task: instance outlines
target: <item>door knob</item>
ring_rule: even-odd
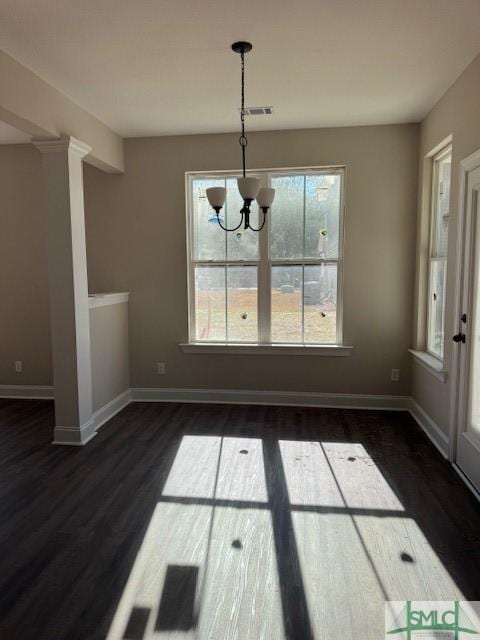
[[[458,343],[460,342],[465,343],[466,339],[466,338],[465,334],[461,333],[459,333],[453,336],[453,341]]]

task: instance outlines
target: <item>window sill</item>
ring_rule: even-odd
[[[413,356],[415,360],[418,364],[424,368],[436,378],[442,382],[446,382],[448,374],[447,370],[444,367],[443,363],[431,355],[426,352],[409,349],[409,351]]]
[[[250,354],[257,355],[295,355],[306,356],[339,357],[349,356],[353,348],[352,346],[336,345],[338,344],[326,345],[276,344],[248,344],[234,343],[230,344],[224,343],[198,343],[184,343],[179,345],[180,349],[185,353],[196,354],[227,354],[231,355],[235,354],[244,355]]]

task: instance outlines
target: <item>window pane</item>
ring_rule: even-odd
[[[446,269],[446,260],[433,260],[430,264],[430,283],[428,316],[429,320],[428,333],[428,342],[427,349],[441,359],[443,358],[444,330],[445,287]]]
[[[451,161],[451,152],[435,160],[435,169],[434,174],[436,182],[434,186],[434,208],[435,206],[433,225],[434,223],[434,235],[433,240],[432,255],[438,257],[446,257],[448,245],[448,230],[450,191]]]
[[[271,328],[272,342],[295,343],[302,342],[302,266],[297,266],[272,266],[271,283],[272,288],[271,295]]]
[[[473,252],[472,271],[472,302],[471,325],[471,334],[470,332],[471,347],[469,381],[469,404],[467,428],[476,439],[480,438],[480,225],[477,220],[475,232],[475,247]]]
[[[215,213],[211,208],[206,197],[206,188],[213,187],[225,186],[225,179],[213,179],[195,178],[192,182],[192,197],[194,237],[193,257],[198,260],[225,260],[226,252],[226,234],[217,223]]]
[[[223,224],[230,228],[236,226],[240,221],[240,213],[243,203],[237,187],[237,177],[224,179],[211,179],[197,178],[192,181],[192,195],[194,230],[194,248],[193,255],[196,260],[225,260],[226,256],[230,260],[256,260],[258,256],[258,234],[251,230],[245,231],[241,226],[237,232],[225,233],[218,224],[215,213],[211,208],[206,197],[206,189],[215,186],[226,186],[227,190],[226,202],[220,214],[220,218]],[[253,205],[251,215],[251,222],[254,227],[258,227],[258,207]]]
[[[211,267],[195,267],[195,309],[196,339],[200,341],[226,341],[226,310],[225,287],[225,266],[217,266]]]
[[[304,343],[310,343],[323,344],[336,342],[336,315],[337,293],[337,264],[324,264],[319,266],[304,266]]]
[[[229,266],[227,269],[227,304],[228,340],[235,342],[257,342],[257,268],[252,266]]]
[[[226,201],[221,213],[221,220],[226,227],[233,227],[240,222],[240,210],[243,203],[238,191],[236,176],[194,177],[191,182],[192,249],[195,297],[195,339],[201,341],[232,342],[257,342],[260,323],[270,324],[270,341],[278,343],[315,344],[336,343],[337,260],[341,259],[340,248],[342,171],[334,168],[317,172],[270,174],[270,184],[277,192],[270,216],[268,243],[273,264],[271,268],[271,318],[258,318],[258,266],[260,246],[258,233],[243,228],[227,233],[220,227],[206,197],[206,188],[223,185],[227,190]],[[258,207],[254,204],[251,215],[252,226],[259,227]],[[269,329],[265,325],[262,335],[267,335]],[[266,254],[261,260],[269,261]]]
[[[290,258],[303,258],[303,221],[304,199],[305,175],[292,175],[290,176],[273,176],[271,180],[271,186],[276,189],[274,202],[270,213],[271,217],[271,255],[273,259]]]
[[[306,197],[305,212],[305,257],[316,258],[337,258],[339,251],[339,224],[341,176],[335,174],[307,175],[305,193]]]
[[[241,227],[235,232],[226,233],[227,249],[227,256],[228,260],[256,260],[258,257],[258,233],[251,230],[245,230]],[[233,178],[228,178],[226,182],[227,188],[227,194],[225,210],[226,221],[228,228],[234,228],[241,220],[240,211],[243,205],[243,201],[238,190],[237,183],[237,177]],[[258,228],[258,209],[257,205],[253,205],[251,210],[250,221],[254,228]]]

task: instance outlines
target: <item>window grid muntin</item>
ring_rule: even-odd
[[[426,326],[426,343],[425,348],[427,353],[442,362],[444,358],[445,326],[445,291],[447,275],[447,265],[448,267],[447,255],[440,254],[437,249],[437,226],[439,222],[440,211],[439,200],[439,192],[440,188],[439,179],[439,170],[440,164],[445,158],[450,157],[449,193],[451,188],[451,173],[452,145],[448,144],[432,156],[432,173],[430,189],[430,197],[431,201],[430,208],[429,249],[429,254],[427,277],[427,303]],[[443,291],[444,289],[442,317],[443,337],[439,352],[432,347],[435,343],[435,336],[431,336],[432,316],[434,308],[432,275],[433,263],[435,262],[444,263]],[[447,221],[447,246],[448,242],[449,219]]]
[[[285,177],[296,175],[338,175],[340,179],[338,217],[338,257],[330,258],[271,259],[271,215],[267,220],[267,232],[259,234],[258,251],[258,260],[195,260],[194,255],[194,227],[193,222],[192,183],[196,178],[217,179],[240,176],[239,171],[197,172],[186,173],[187,241],[187,254],[189,258],[188,278],[189,339],[193,342],[203,342],[207,344],[215,344],[220,342],[210,340],[200,341],[195,334],[195,294],[193,273],[196,266],[229,265],[257,266],[257,327],[258,344],[285,344],[271,342],[271,280],[272,266],[297,265],[304,267],[309,265],[336,264],[337,268],[335,321],[336,327],[336,344],[342,344],[343,335],[343,255],[345,220],[345,190],[346,168],[344,165],[285,169],[270,169],[247,171],[247,175],[254,175],[260,178],[262,186],[270,186],[272,177]],[[304,334],[304,277],[302,277],[302,337]],[[334,343],[303,343],[294,343],[296,346],[330,344]],[[305,196],[304,199],[304,226],[305,228]],[[304,179],[304,191],[306,187],[306,179]],[[305,234],[304,236],[304,254],[305,252]],[[233,342],[229,344],[243,344]]]

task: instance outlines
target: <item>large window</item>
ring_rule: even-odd
[[[330,168],[251,173],[276,189],[275,201],[268,215],[268,223],[261,233],[240,229],[236,232],[225,233],[217,223],[204,192],[211,186],[226,186],[227,197],[222,216],[227,226],[235,226],[242,204],[236,184],[237,174],[188,174],[187,186],[190,270],[189,275],[190,342],[285,344],[341,344],[341,305],[344,168]],[[258,211],[254,208],[252,224],[257,227]]]
[[[443,361],[444,347],[444,328],[448,235],[450,196],[451,164],[451,147],[447,147],[433,157],[430,230],[429,269],[427,323],[427,352]]]

